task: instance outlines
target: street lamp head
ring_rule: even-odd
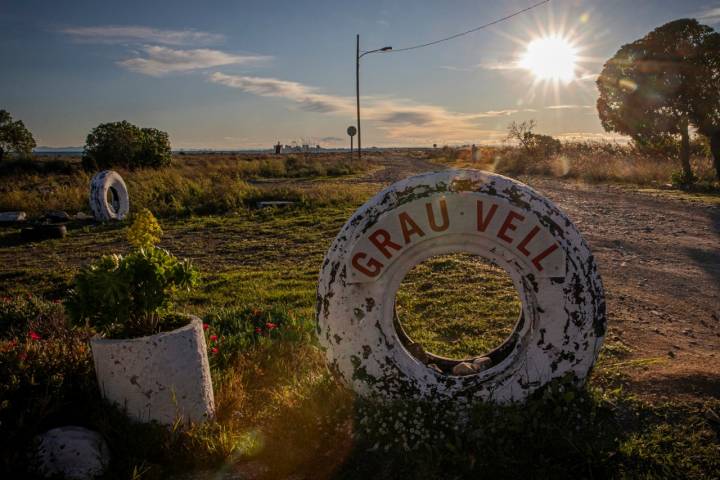
[[[382,48],[381,47],[380,51],[384,51],[383,52],[392,50],[392,46],[387,46]]]

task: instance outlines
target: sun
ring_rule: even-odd
[[[540,81],[550,81],[568,83],[575,79],[578,59],[577,48],[568,40],[560,36],[553,35],[537,38],[527,44],[526,50],[521,56],[518,62],[518,66],[528,70]]]

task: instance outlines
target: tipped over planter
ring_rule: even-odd
[[[132,339],[105,339],[97,337],[90,340],[99,387],[104,398],[125,409],[129,417],[142,422],[156,421],[162,424],[173,424],[178,418],[195,422],[204,421],[214,415],[214,400],[206,345],[201,320],[192,316],[189,324],[175,330]]]

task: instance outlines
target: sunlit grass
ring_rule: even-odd
[[[521,305],[517,292],[509,276],[505,271],[479,257],[465,254],[454,254],[432,258],[414,267],[404,279],[396,296],[396,306],[398,317],[405,331],[411,339],[422,345],[426,352],[450,358],[463,359],[484,354],[501,344],[510,334],[520,315]]]

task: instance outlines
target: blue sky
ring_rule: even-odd
[[[430,0],[345,2],[329,1],[208,1],[204,2],[150,1],[0,1],[0,106],[31,128],[39,145],[81,146],[91,128],[102,122],[123,120],[168,131],[174,148],[252,148],[303,140],[328,146],[346,146],[345,127],[354,123],[355,33],[360,33],[363,50],[389,45],[399,49],[462,31],[529,6],[533,1]],[[561,136],[594,138],[604,135],[594,108],[597,93],[593,81],[603,64],[620,46],[675,18],[694,17],[716,28],[720,25],[720,1],[618,1],[552,0],[548,4],[496,26],[437,46],[406,52],[368,55],[362,59],[363,144],[367,146],[491,143],[501,140],[508,122],[536,119],[539,132]],[[579,51],[576,78],[568,83],[538,82],[530,72],[515,65],[531,40],[551,33],[569,38]]]

